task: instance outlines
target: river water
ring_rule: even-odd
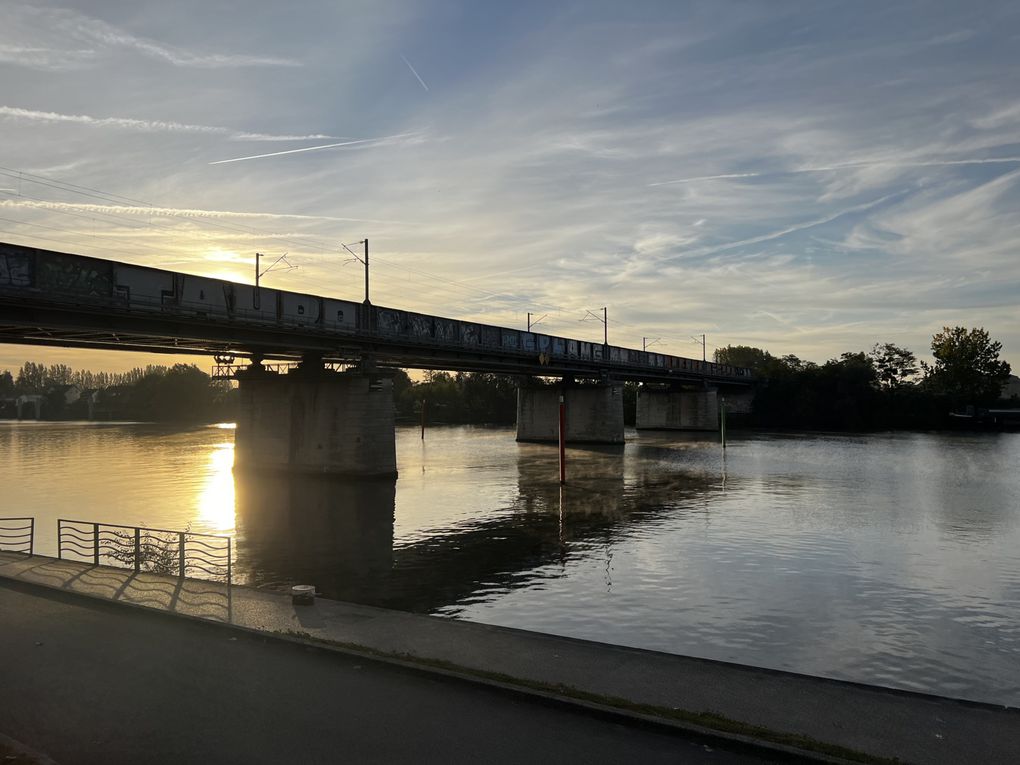
[[[234,535],[237,579],[262,587],[311,582],[329,596],[388,607],[977,700],[1020,705],[1020,434],[734,435],[725,456],[712,436],[630,432],[625,446],[568,450],[568,486],[559,489],[555,447],[515,443],[513,430],[464,427],[432,428],[423,443],[416,428],[398,428],[398,481],[360,483],[233,476],[233,426],[183,428],[138,424],[0,422],[1,515],[35,515],[39,553],[54,554],[57,517]]]

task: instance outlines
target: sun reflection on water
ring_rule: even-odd
[[[235,530],[235,490],[232,470],[234,459],[234,443],[223,443],[216,446],[209,456],[208,475],[198,500],[199,522],[209,529],[222,532]]]

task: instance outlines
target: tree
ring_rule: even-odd
[[[15,390],[15,383],[10,371],[4,370],[0,375],[0,395],[5,397],[14,395]]]
[[[16,388],[18,393],[25,394],[42,393],[47,386],[48,380],[46,367],[42,364],[37,364],[33,362],[26,362],[19,371],[16,380]]]
[[[987,404],[996,401],[1011,372],[1010,364],[999,359],[1002,343],[991,340],[988,332],[983,328],[968,329],[964,327],[946,327],[932,337],[933,366],[922,362],[925,375],[925,383],[932,391],[949,397],[957,404]]]
[[[917,358],[913,352],[890,343],[876,344],[868,355],[877,375],[877,381],[880,387],[886,390],[892,390],[899,389],[911,383],[919,370]]]
[[[749,368],[756,373],[765,367],[773,358],[766,350],[750,346],[740,345],[736,346],[728,345],[723,348],[719,348],[714,351],[714,359],[716,363]]]

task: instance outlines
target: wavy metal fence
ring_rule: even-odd
[[[163,574],[185,578],[208,579],[232,584],[232,542],[230,537],[175,530],[159,529],[58,518],[58,557],[90,561],[95,565],[105,565]]]
[[[0,517],[0,550],[22,553],[32,556],[34,551],[34,517]]]

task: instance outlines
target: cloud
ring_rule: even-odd
[[[868,160],[833,164],[829,166],[797,168],[781,170],[699,176],[656,182],[647,185],[653,187],[709,181],[762,177],[808,173],[820,173],[871,168],[919,168],[1009,164],[1020,164],[1020,156],[1008,156],[964,159],[936,158],[925,160]]]
[[[0,60],[35,68],[60,70],[98,61],[103,55],[119,50],[126,50],[180,67],[211,69],[249,67],[301,67],[301,61],[285,57],[217,52],[199,52],[136,35],[99,19],[69,9],[43,8],[21,5],[11,5],[5,11],[8,30],[25,38],[49,42],[29,45],[21,41],[0,43]],[[74,43],[83,43],[85,48],[76,47]]]
[[[1013,76],[1020,54],[1010,41],[1020,30],[1006,3],[990,6],[980,27],[962,10],[943,8],[922,17],[897,2],[883,8],[882,23],[840,6],[787,8],[666,4],[652,18],[632,10],[576,14],[536,7],[528,26],[497,5],[485,9],[485,24],[397,0],[384,11],[313,0],[302,15],[266,3],[214,37],[208,31],[227,15],[198,19],[178,6],[139,4],[116,22],[131,41],[99,32],[67,11],[21,11],[16,25],[0,23],[0,42],[10,55],[46,57],[60,50],[87,72],[1,70],[7,104],[49,109],[36,119],[2,114],[6,156],[74,184],[155,202],[118,206],[56,188],[30,191],[41,200],[11,199],[4,216],[42,225],[74,226],[66,247],[101,254],[103,241],[143,259],[158,249],[200,271],[210,246],[245,255],[265,237],[303,258],[302,269],[280,279],[300,290],[356,296],[358,274],[314,253],[340,241],[370,238],[380,300],[411,309],[523,325],[526,312],[543,311],[550,333],[600,335],[601,328],[576,322],[583,309],[609,304],[614,342],[640,347],[641,336],[661,336],[674,353],[687,335],[708,331],[710,344],[744,341],[818,360],[889,338],[920,351],[945,321],[984,322],[1013,355],[1020,352],[1020,309],[1006,307],[1009,290],[1020,291],[1016,219],[1020,183],[989,184],[1020,167],[1020,122]],[[263,140],[294,137],[291,126],[336,126],[346,138],[309,140],[307,162],[272,151],[208,153],[210,140],[246,140],[240,126]],[[301,51],[302,69],[236,66],[198,72],[198,55]],[[420,51],[443,72],[443,87],[422,98],[406,98],[413,68],[405,51]],[[49,113],[70,118],[59,140],[39,140]],[[401,151],[351,151],[393,142]],[[189,41],[186,52],[163,42]],[[21,227],[21,237],[49,232]]]
[[[271,134],[236,130],[224,127],[190,124],[173,121],[151,120],[117,117],[96,117],[78,114],[69,114],[25,109],[16,107],[0,106],[0,118],[55,124],[75,124],[101,128],[111,128],[150,133],[184,133],[219,136],[236,141],[293,141],[334,139],[339,137],[325,134]]]
[[[176,208],[153,206],[106,205],[23,199],[0,200],[0,207],[15,207],[44,210],[62,210],[115,215],[147,216],[157,216],[196,219],[244,219],[352,222],[366,222],[395,225],[410,225],[403,221],[285,213]]]

